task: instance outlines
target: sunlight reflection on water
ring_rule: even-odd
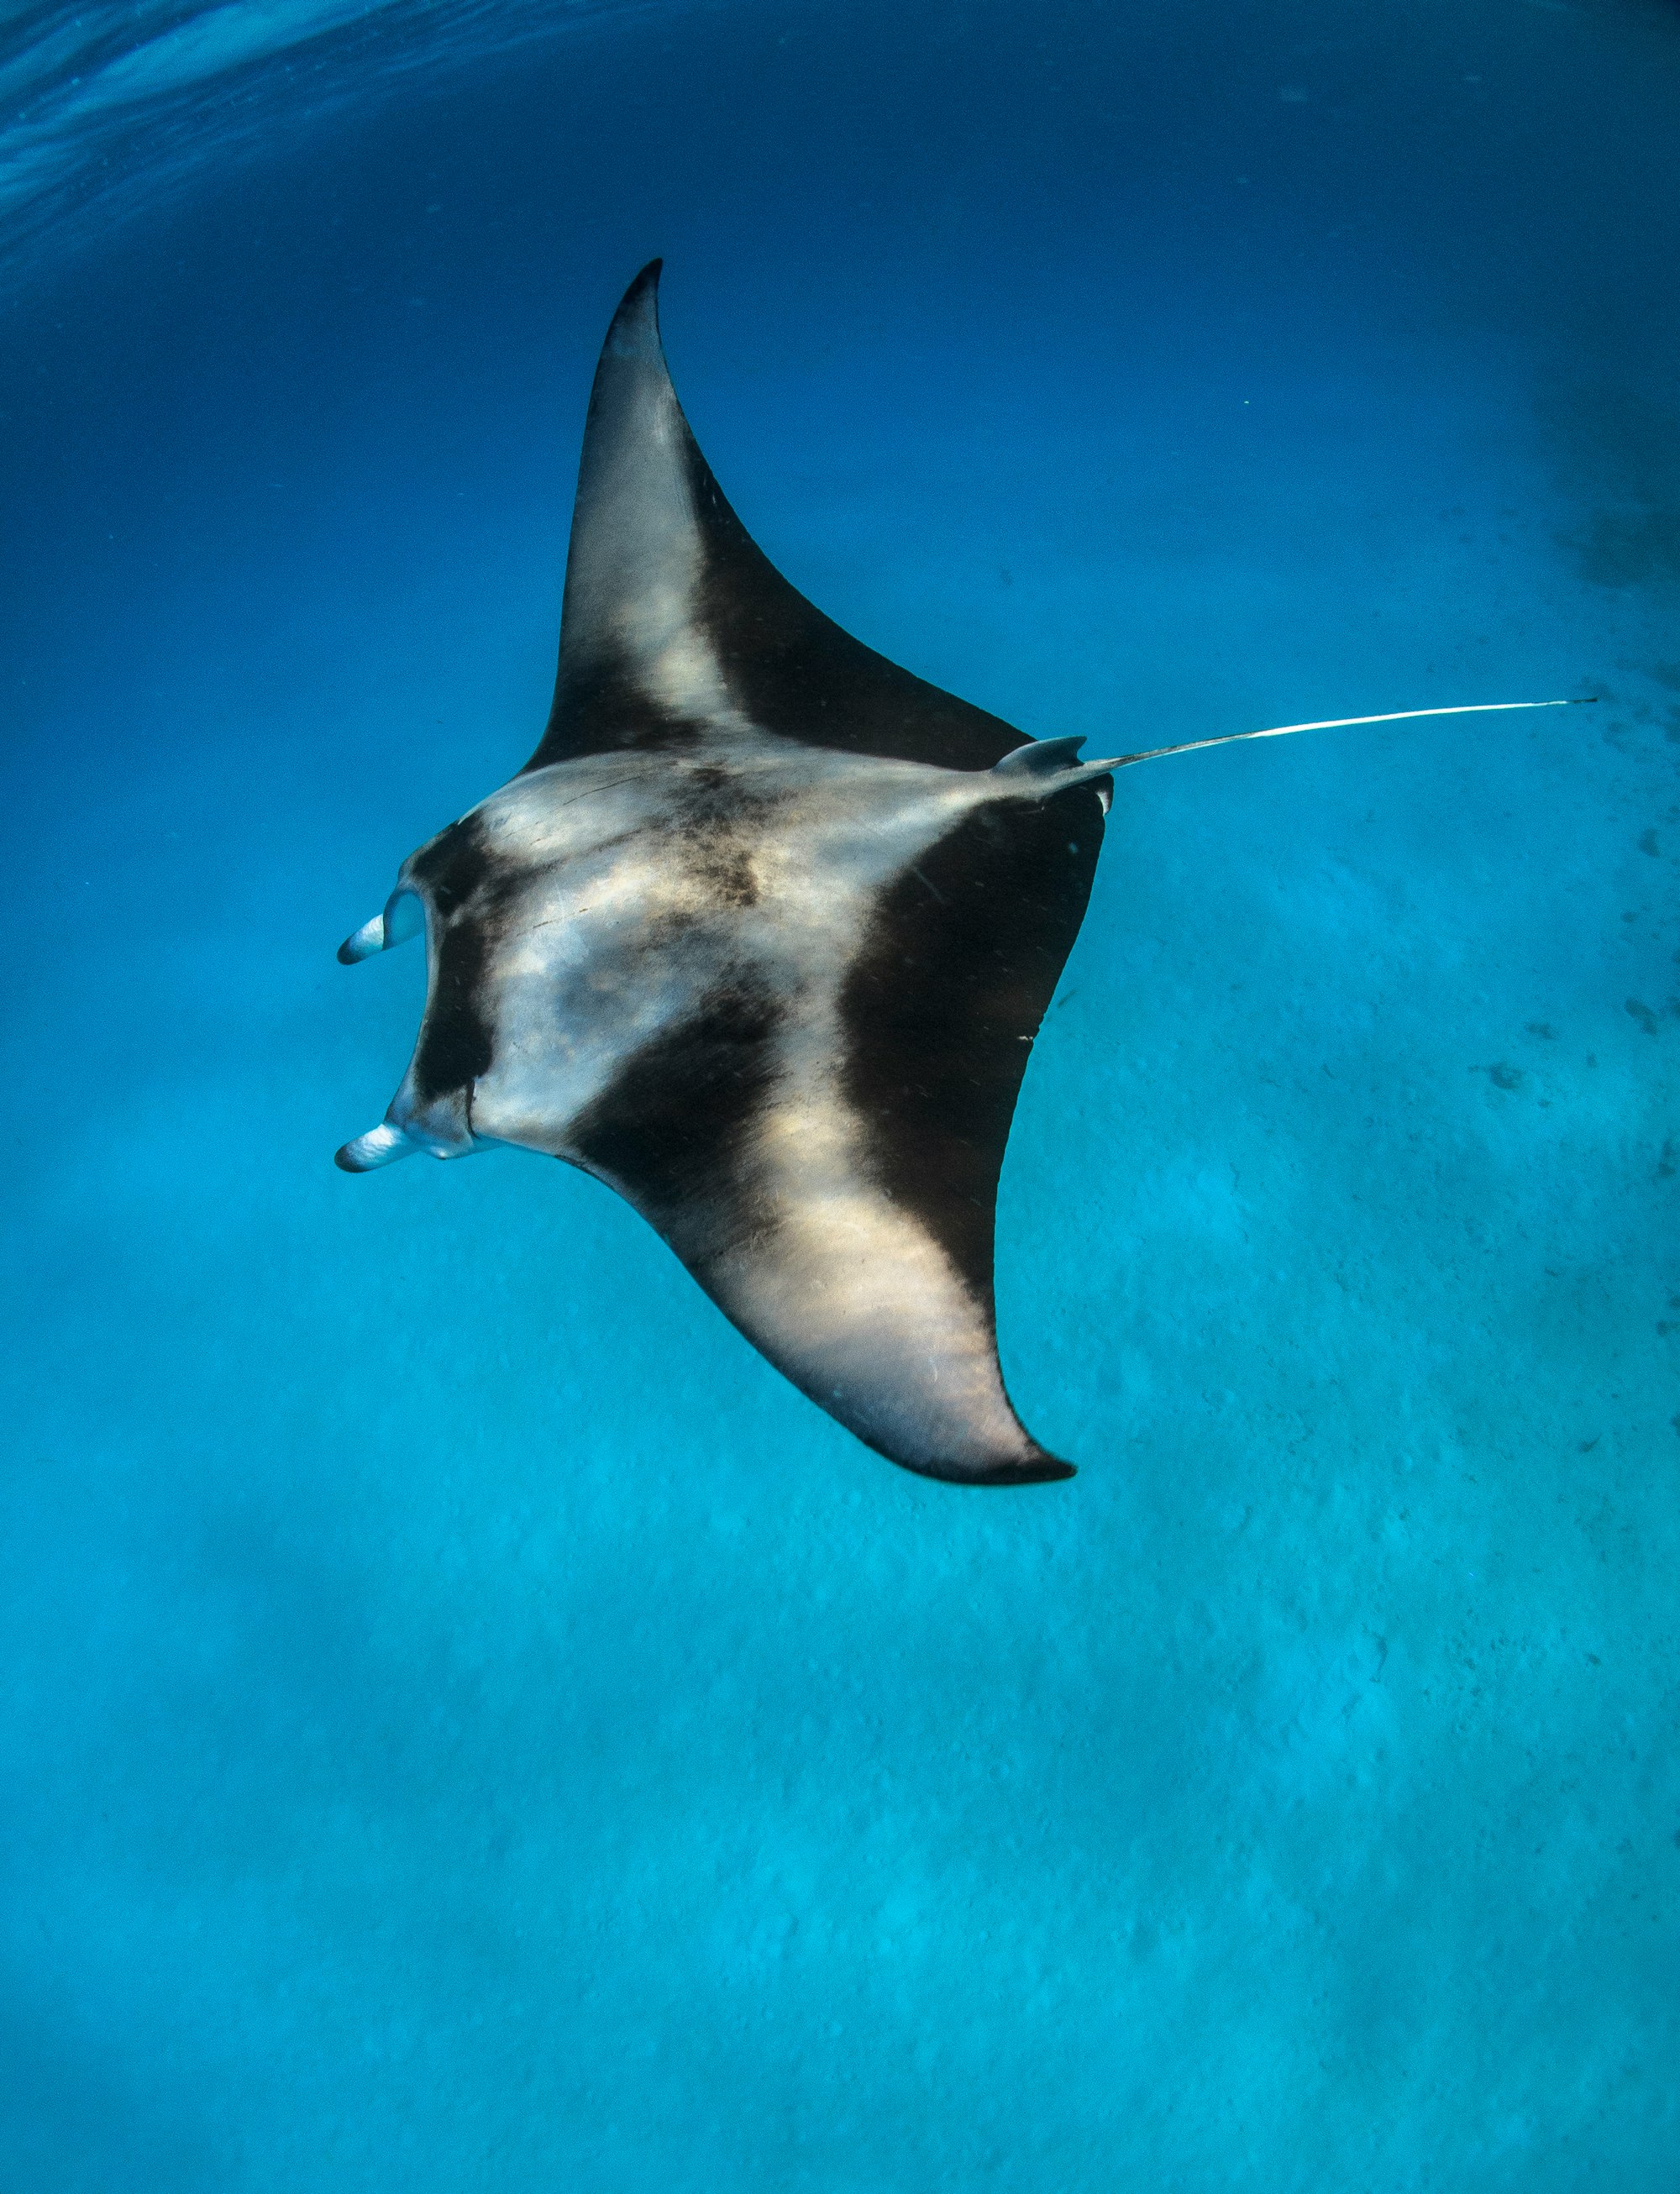
[[[465,65],[521,44],[573,34],[611,17],[688,11],[670,0],[240,0],[196,6],[176,0],[106,0],[106,5],[38,7],[15,20],[0,41],[0,267],[15,272],[46,248],[72,242],[93,220],[130,212],[180,186],[207,162],[269,141],[275,129],[355,101],[371,101],[416,74]]]

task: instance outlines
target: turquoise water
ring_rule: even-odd
[[[260,10],[26,14],[0,53],[4,818],[9,890],[0,2180],[8,2194],[366,2189],[1257,2190],[1670,2194],[1680,2184],[1676,1576],[1680,1456],[1680,12],[1663,4],[987,5]],[[1378,727],[1184,757],[1122,777],[1096,896],[1027,1080],[1003,1181],[998,1272],[1004,1365],[1027,1423],[1081,1470],[1071,1484],[981,1496],[895,1472],[812,1410],[725,1324],[651,1232],[595,1183],[515,1155],[346,1180],[331,1151],[379,1117],[411,1041],[423,973],[410,955],[346,972],[332,956],[412,847],[520,766],[546,713],[576,452],[595,347],[624,282],[656,250],[676,383],[730,498],[789,577],[872,646],[1030,731],[1123,749],[1311,716],[1595,692],[1597,709]]]

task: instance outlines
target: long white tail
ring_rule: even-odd
[[[1080,765],[1086,772],[1105,772],[1140,762],[1238,741],[1290,735],[1301,732],[1467,713],[1487,713],[1592,704],[1599,697],[1592,696],[1552,700],[1489,704],[1470,704],[1392,712],[1342,719],[1321,720],[1217,736]]]

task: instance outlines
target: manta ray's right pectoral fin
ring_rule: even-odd
[[[409,890],[394,891],[380,913],[364,924],[339,946],[337,956],[342,964],[352,965],[400,944],[423,933],[425,916],[419,898]]]

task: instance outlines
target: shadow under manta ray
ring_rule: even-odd
[[[558,676],[547,730],[521,773],[406,860],[388,905],[339,949],[348,964],[425,930],[429,986],[415,1054],[383,1123],[337,1153],[342,1169],[360,1173],[421,1150],[445,1158],[505,1143],[561,1158],[607,1181],[654,1226],[729,1319],[806,1395],[876,1450],[917,1473],[965,1484],[1021,1484],[1073,1475],[1024,1429],[1004,1391],[996,1346],[992,1260],[996,1186],[1027,1054],[1085,914],[1116,767],[1217,740],[1080,765],[1078,738],[1038,741],[914,676],[849,636],[791,587],[752,542],[714,480],[676,400],[658,336],[656,260],[632,283],[609,329],[590,396],[566,578]]]

